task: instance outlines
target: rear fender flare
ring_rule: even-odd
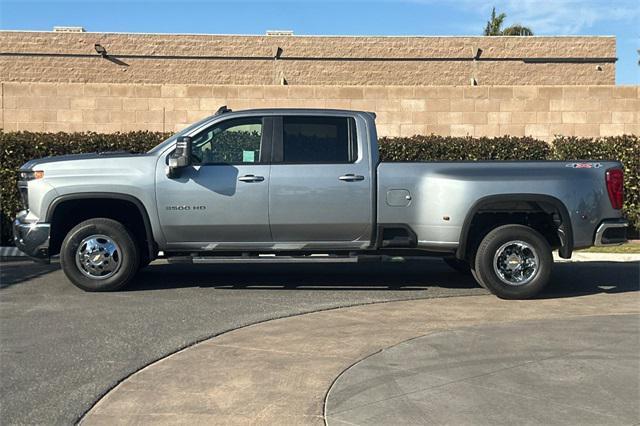
[[[472,222],[477,213],[489,204],[497,202],[514,201],[539,202],[551,205],[559,214],[561,218],[561,223],[558,229],[558,234],[561,244],[559,251],[560,257],[565,258],[570,258],[573,250],[573,236],[571,219],[568,211],[564,203],[555,197],[543,194],[518,193],[506,194],[492,195],[481,198],[474,203],[467,214],[463,223],[460,236],[460,243],[456,252],[457,259],[465,259],[467,254],[467,246]]]

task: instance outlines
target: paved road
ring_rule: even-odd
[[[76,420],[103,394],[119,381],[151,362],[192,343],[241,326],[278,317],[348,305],[392,300],[484,294],[470,279],[456,274],[437,260],[406,264],[318,265],[200,266],[193,268],[178,265],[154,264],[142,273],[129,291],[107,294],[84,293],[69,284],[55,265],[46,267],[24,262],[3,263],[0,296],[0,342],[1,346],[0,417],[4,423],[70,423]],[[544,297],[559,297],[566,294],[628,291],[637,289],[638,264],[589,263],[556,265],[553,278],[554,283]]]
[[[194,342],[247,324],[300,313],[355,304],[416,298],[453,296],[484,293],[470,279],[452,272],[439,261],[430,261],[429,265],[414,263],[410,266],[394,264],[334,265],[291,265],[199,266],[191,268],[181,265],[155,264],[144,270],[129,291],[107,294],[84,293],[68,283],[57,265],[43,266],[22,261],[2,264],[0,299],[0,374],[0,418],[4,424],[21,423],[70,423],[76,420],[104,393],[125,377],[151,362]]]
[[[640,339],[639,315],[612,315],[484,325],[440,332],[407,341],[366,358],[343,373],[331,389],[327,403],[328,425],[420,424],[478,424],[511,425],[520,423],[582,425],[627,425],[640,423]]]

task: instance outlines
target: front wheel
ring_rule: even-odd
[[[542,290],[548,283],[553,263],[552,250],[545,238],[535,230],[529,227],[521,225],[506,225],[496,228],[487,234],[481,242],[476,253],[474,275],[479,283],[497,296],[504,299],[524,299],[532,297]]]
[[[120,223],[112,219],[100,218],[94,218],[82,222],[69,231],[62,244],[60,255],[61,266],[65,274],[74,285],[86,291],[113,291],[123,288],[136,274],[140,260],[139,250],[130,232]]]

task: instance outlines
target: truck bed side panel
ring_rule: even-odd
[[[574,168],[567,162],[515,162],[441,162],[419,163],[381,163],[378,167],[378,223],[403,223],[408,225],[417,233],[419,246],[427,248],[456,248],[461,236],[461,230],[467,214],[476,201],[488,196],[506,194],[534,194],[550,196],[562,201],[570,214],[575,247],[592,246],[595,229],[602,218],[621,218],[621,212],[611,207],[606,188],[604,174],[608,168],[620,166],[617,162],[593,162],[591,168]],[[408,190],[410,199],[407,206],[392,206],[387,199],[394,194],[403,193],[395,190]]]

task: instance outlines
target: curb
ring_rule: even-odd
[[[557,252],[554,252],[554,262],[562,263],[563,262],[636,262],[640,261],[640,254],[632,253],[593,253],[589,252],[585,253],[577,252],[573,252],[571,259],[563,259],[558,256]]]

